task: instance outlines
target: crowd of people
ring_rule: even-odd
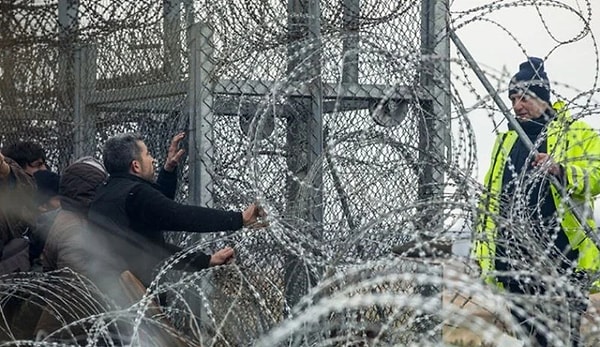
[[[223,248],[210,255],[199,252],[186,252],[180,247],[165,241],[164,231],[210,232],[239,230],[243,227],[265,227],[265,211],[254,202],[241,212],[227,211],[184,204],[174,201],[177,185],[177,169],[184,154],[181,143],[185,136],[183,132],[175,135],[169,146],[165,163],[155,176],[155,161],[139,133],[124,133],[111,137],[105,143],[102,161],[88,156],[77,159],[59,174],[49,171],[44,148],[34,141],[23,141],[3,147],[0,156],[0,275],[29,271],[50,272],[67,268],[88,279],[103,293],[120,305],[126,305],[127,301],[122,287],[118,285],[121,274],[128,270],[145,286],[149,286],[160,263],[173,255],[178,255],[174,268],[186,271],[196,271],[212,266],[224,264],[234,257],[234,250],[230,247]],[[27,322],[32,326],[48,328],[49,315],[41,312],[39,322]],[[19,336],[26,340],[33,336]],[[34,336],[39,329],[33,329]]]

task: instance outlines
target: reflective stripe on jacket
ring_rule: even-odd
[[[564,170],[564,187],[570,195],[571,201],[577,205],[584,214],[591,229],[595,231],[596,226],[593,217],[593,198],[600,193],[600,135],[585,122],[571,119],[564,102],[559,101],[552,106],[557,112],[557,117],[548,124],[547,139],[547,152]],[[496,228],[495,221],[500,211],[499,200],[502,190],[502,178],[506,163],[514,144],[518,139],[518,134],[513,130],[498,134],[493,150],[490,167],[484,179],[485,190],[481,197],[476,224],[476,231],[473,254],[479,262],[483,275],[488,283],[495,283],[495,278],[489,274],[494,271],[496,244],[495,246]],[[566,235],[572,248],[578,250],[579,254],[577,269],[596,270],[600,267],[600,252],[592,240],[588,237],[557,189],[552,184],[551,191],[562,229]]]

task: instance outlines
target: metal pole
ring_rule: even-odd
[[[213,189],[213,182],[210,172],[214,166],[213,129],[214,121],[213,106],[214,98],[213,91],[214,83],[211,79],[214,68],[211,57],[215,46],[212,41],[213,31],[206,23],[198,23],[190,27],[190,74],[188,98],[189,102],[189,120],[190,128],[188,152],[189,164],[189,200],[190,204],[212,207],[213,201],[212,195]]]
[[[163,67],[165,73],[171,81],[178,81],[180,76],[181,62],[181,54],[180,56],[181,46],[180,34],[181,28],[181,0],[163,0],[163,12],[164,16],[163,23],[164,46]]]
[[[75,95],[75,76],[74,65],[75,54],[74,54],[77,37],[78,27],[79,1],[75,0],[58,0],[58,24],[59,50],[58,79],[57,84],[59,92],[59,104],[62,111],[58,116],[59,121],[58,125],[60,133],[65,134],[73,134],[74,137],[77,129],[71,126],[72,122],[76,121],[74,109]],[[57,165],[59,171],[68,166],[69,160],[74,153],[76,144],[72,144],[68,148],[60,150]]]
[[[287,70],[291,82],[308,86],[310,97],[291,98],[298,111],[287,115],[287,132],[286,136],[288,157],[287,165],[290,172],[286,184],[287,214],[296,220],[292,224],[302,231],[310,232],[317,237],[321,237],[323,217],[322,172],[323,130],[323,92],[320,61],[321,50],[320,15],[320,2],[316,0],[288,0],[288,63]],[[291,254],[286,257],[284,281],[286,286],[285,294],[288,305],[293,307],[317,280],[303,268],[303,260]]]
[[[509,109],[500,98],[496,89],[491,84],[485,75],[462,42],[458,37],[454,31],[449,31],[449,36],[459,51],[465,58],[469,65],[499,108],[518,134],[520,139],[522,140],[528,149],[536,151],[533,144]]]
[[[311,222],[319,225],[319,230],[323,222],[323,194],[322,167],[323,163],[321,158],[323,150],[323,97],[322,93],[323,89],[321,75],[321,51],[322,47],[321,40],[320,2],[317,0],[311,0],[309,3],[309,37],[313,45],[312,53],[310,58],[311,64],[309,71],[311,98],[310,99],[310,112],[308,122],[308,130],[309,132],[307,154],[307,161],[313,171],[312,186],[312,191],[309,195],[310,199],[309,206],[309,217]]]
[[[447,160],[450,156],[450,147],[449,140],[451,131],[450,74],[450,44],[447,34],[449,5],[448,0],[422,0],[421,5],[421,53],[423,58],[420,74],[420,84],[427,93],[432,96],[431,100],[420,101],[421,111],[419,119],[419,157],[420,161],[418,179],[418,199],[422,202],[444,201],[445,171],[437,164]],[[439,210],[434,203],[422,203],[415,223],[420,231],[413,240],[417,243],[425,243],[439,236],[429,231],[444,229],[441,225],[442,221],[439,217]],[[441,321],[437,315],[429,313],[415,315],[414,330],[430,338],[428,342],[434,344],[442,339],[441,333],[437,332],[435,328]],[[430,298],[441,310],[442,304],[441,286],[432,283],[420,283],[415,288],[415,292],[425,298]],[[432,272],[432,265],[428,260],[424,263],[417,259],[415,272],[422,273],[421,267],[427,267],[427,272],[434,276],[441,278],[441,274]]]
[[[432,96],[431,100],[421,102],[422,115],[419,123],[419,155],[422,168],[419,178],[418,196],[422,200],[438,199],[443,195],[445,174],[436,163],[450,157],[450,127],[451,123],[450,80],[450,44],[447,33],[447,24],[449,5],[447,0],[423,0],[421,10],[421,35],[423,60],[421,69],[420,82],[424,89]],[[425,216],[423,220],[428,225],[432,220]],[[430,211],[435,215],[438,211]],[[431,238],[436,235],[426,235]]]
[[[190,11],[188,18],[191,24],[188,30],[189,44],[189,79],[188,102],[189,132],[188,136],[189,190],[188,202],[193,205],[213,207],[213,180],[210,172],[214,170],[214,138],[213,134],[214,118],[213,106],[214,102],[214,80],[212,79],[214,71],[213,56],[214,52],[213,29],[207,22],[193,23],[193,15]],[[187,299],[193,312],[200,319],[200,325],[205,332],[215,329],[213,322],[206,309],[210,303],[210,299],[206,300],[201,296],[190,292]],[[214,296],[214,286],[215,279],[210,275],[202,277],[199,284],[206,298]]]
[[[90,93],[94,91],[96,86],[97,54],[96,47],[92,45],[84,45],[75,50],[74,83],[74,106],[73,115],[74,137],[74,151],[72,160],[85,155],[94,155],[96,150],[96,108],[87,104]]]
[[[520,139],[531,152],[538,154],[537,150],[516,119],[500,98],[497,92],[493,87],[485,75],[462,42],[453,30],[449,30],[449,35],[451,39],[484,86],[484,87],[502,112],[504,116],[514,128]],[[586,235],[593,241],[596,246],[600,249],[600,239],[593,229],[588,225],[587,220],[579,208],[572,200],[566,190],[554,175],[546,175],[551,183],[559,192],[570,210],[571,210],[577,221],[584,229]]]
[[[359,31],[360,5],[359,0],[343,0],[343,27],[344,33],[342,55],[343,53],[343,66],[341,80],[342,78],[342,83],[358,83],[358,78],[359,72],[358,68],[359,56],[359,39],[360,41]]]

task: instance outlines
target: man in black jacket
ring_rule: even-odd
[[[177,147],[186,134],[180,133],[173,138],[169,148],[166,162],[158,174],[158,179],[154,181],[154,160],[140,134],[126,133],[117,135],[107,140],[103,153],[103,162],[110,176],[106,183],[98,189],[89,209],[88,216],[90,221],[101,229],[105,235],[104,240],[97,240],[99,248],[108,248],[108,254],[97,254],[103,264],[99,266],[97,273],[102,279],[102,271],[110,271],[106,279],[113,277],[117,273],[128,270],[138,277],[146,287],[151,282],[153,269],[163,260],[183,249],[179,247],[165,242],[163,231],[214,232],[240,229],[244,226],[254,226],[265,213],[257,204],[252,204],[242,212],[233,212],[176,203],[173,199],[175,194],[177,181],[176,168],[184,152]],[[233,248],[227,247],[211,255],[193,254],[184,257],[175,267],[184,270],[195,270],[226,263],[234,254]]]

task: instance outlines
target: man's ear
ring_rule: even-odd
[[[141,166],[139,161],[135,160],[133,160],[130,165],[130,169],[132,173],[136,174],[141,172]]]

